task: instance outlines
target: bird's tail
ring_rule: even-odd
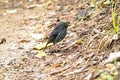
[[[47,47],[48,43],[48,41],[43,50],[44,52]]]

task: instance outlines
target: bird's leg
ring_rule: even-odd
[[[56,49],[56,45],[54,43],[54,52]]]
[[[59,47],[57,44],[54,44],[54,51],[57,52],[55,53],[60,52]]]
[[[58,43],[57,46],[57,47],[59,51],[61,47],[60,47]]]
[[[47,47],[47,45],[50,43],[47,43],[44,48],[43,50],[44,52]]]

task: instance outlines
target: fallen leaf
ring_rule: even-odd
[[[75,24],[72,24],[67,28],[70,29],[72,28],[75,27]]]
[[[36,4],[31,5],[27,6],[28,9],[32,9],[36,7]]]
[[[39,50],[44,49],[44,48],[47,43],[48,42],[44,42],[40,43],[40,44],[33,47],[34,50]],[[47,47],[52,45],[52,43],[48,44],[48,46]]]
[[[53,68],[60,67],[62,65],[60,64],[54,64],[47,67],[49,68]]]
[[[77,44],[81,44],[83,39],[81,38],[77,40],[76,43]]]
[[[45,56],[46,56],[45,52],[38,52],[35,56],[39,58],[41,58]]]
[[[22,39],[24,40],[20,40],[18,43],[30,42],[30,40]]]
[[[40,50],[44,48],[47,42],[42,42],[44,43],[40,43],[40,44],[33,47],[34,50]]]
[[[42,7],[46,4],[36,4],[37,7]]]
[[[111,68],[115,67],[115,65],[110,63],[108,64],[106,64],[105,67],[109,69],[113,69]]]
[[[29,19],[35,19],[39,18],[39,16],[35,14],[36,15],[31,15],[30,14]]]
[[[7,13],[14,13],[18,10],[14,9],[12,10],[6,10]]]
[[[52,4],[52,1],[50,0],[45,3],[45,7],[47,7]]]
[[[42,28],[42,25],[41,24],[37,24],[36,27],[38,29]]]

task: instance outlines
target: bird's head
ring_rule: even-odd
[[[65,27],[68,28],[66,27],[70,26],[70,21],[66,22],[65,23]]]

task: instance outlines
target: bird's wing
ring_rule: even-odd
[[[48,41],[43,50],[44,52],[47,47],[48,43],[49,44]]]
[[[59,33],[59,31],[58,30],[54,30],[50,35],[48,39],[48,41],[46,45],[45,46],[43,51],[45,51],[46,48],[48,44],[54,42]]]
[[[56,38],[54,42],[53,41],[54,44],[61,41],[62,40],[63,40],[66,35],[66,31],[63,31],[59,32],[59,33]]]
[[[59,33],[59,31],[58,30],[54,30],[53,33],[52,31],[48,39],[48,43],[54,42]]]

